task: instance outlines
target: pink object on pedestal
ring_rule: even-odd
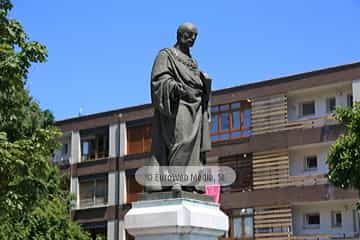
[[[218,203],[219,203],[220,197],[220,190],[221,186],[219,184],[215,184],[213,185],[206,185],[205,188],[205,195],[211,196],[213,197],[215,202]]]

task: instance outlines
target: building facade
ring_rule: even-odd
[[[359,197],[357,191],[338,189],[331,185],[325,177],[328,170],[326,162],[327,154],[330,146],[344,130],[343,126],[333,119],[332,112],[337,106],[351,106],[354,101],[360,101],[360,63],[345,65],[214,91],[212,97],[211,135],[213,148],[208,155],[208,165],[231,166],[237,172],[237,178],[231,186],[223,187],[221,195],[221,208],[229,217],[231,226],[225,239],[258,239],[263,240],[286,239],[311,239],[354,238],[359,236],[360,229],[358,212],[355,207]],[[64,133],[62,138],[63,148],[54,152],[53,162],[58,165],[63,173],[67,173],[70,179],[69,189],[75,196],[71,216],[93,235],[102,234],[109,240],[120,240],[131,239],[124,229],[124,216],[131,207],[131,202],[136,201],[138,193],[143,191],[143,187],[136,182],[134,175],[136,170],[143,165],[151,150],[151,126],[153,110],[150,104],[126,108],[56,122]]]

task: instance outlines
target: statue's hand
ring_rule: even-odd
[[[203,83],[204,87],[204,92],[205,90],[206,95],[210,95],[211,89],[212,80],[208,74],[204,72],[201,72],[200,70],[200,77]]]

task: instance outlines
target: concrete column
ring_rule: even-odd
[[[108,205],[116,205],[119,201],[119,196],[118,192],[119,186],[119,181],[118,172],[109,172],[108,175]]]
[[[107,222],[107,240],[118,240],[118,221],[116,220],[112,220]]]
[[[114,123],[109,126],[109,157],[114,157],[119,156],[120,146],[119,129],[119,125],[118,123]]]
[[[127,193],[126,178],[126,174],[124,170],[123,170],[119,172],[119,204],[126,204],[127,202]]]
[[[127,141],[126,126],[126,122],[122,121],[121,123],[120,121],[119,132],[119,138],[120,146],[119,153],[120,157],[122,157],[126,155]]]
[[[80,208],[79,207],[80,203],[79,194],[79,182],[77,177],[71,177],[70,182],[70,191],[75,197],[74,201],[73,199],[72,201],[72,205],[74,209]]]
[[[127,196],[126,179],[126,175],[124,170],[121,170],[119,173],[119,198],[120,204],[126,204],[127,202]],[[126,155],[126,151],[127,145],[126,146],[127,141],[126,130],[126,122],[122,121],[123,122],[120,122],[119,130],[120,146],[119,153],[120,157],[124,157]]]
[[[81,160],[81,147],[80,132],[78,131],[72,131],[71,138],[71,151],[70,164],[72,164],[79,163]]]
[[[353,80],[352,85],[353,97],[353,101],[356,102],[360,102],[360,79],[358,80]]]
[[[118,225],[119,229],[118,227],[119,231],[117,232],[119,232],[119,236],[118,240],[126,240],[126,234],[124,220],[119,220]]]

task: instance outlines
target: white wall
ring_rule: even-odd
[[[346,85],[340,86],[328,87],[325,89],[308,89],[304,91],[297,93],[288,93],[288,117],[289,121],[304,119],[315,118],[324,116],[329,114],[326,111],[326,99],[330,97],[336,97],[336,106],[346,106],[347,102],[347,95],[352,93],[352,89],[351,84],[347,83]],[[301,117],[299,115],[299,107],[300,103],[308,101],[312,101],[313,99],[315,102],[315,115],[311,116]]]
[[[328,152],[330,147],[330,143],[326,145],[317,146],[311,147],[307,147],[299,149],[289,149],[290,176],[302,176],[311,175],[326,174],[328,171],[328,167],[326,163],[326,158],[327,160]],[[311,155],[315,155],[317,156],[318,166],[317,170],[304,170],[305,164],[305,157],[308,156],[313,156]]]
[[[360,80],[354,80],[352,83],[353,97],[353,101],[356,101],[360,102]]]
[[[319,234],[329,234],[343,236],[344,232],[348,236],[353,234],[354,232],[353,210],[356,209],[356,203],[343,201],[344,202],[337,202],[333,201],[335,202],[330,202],[299,206],[293,206],[293,231],[294,235]],[[304,216],[308,213],[320,213],[320,227],[316,229],[308,229],[304,228]],[[331,211],[341,211],[342,215],[342,227],[332,227],[331,216]],[[356,223],[358,226],[358,217],[356,217]]]

